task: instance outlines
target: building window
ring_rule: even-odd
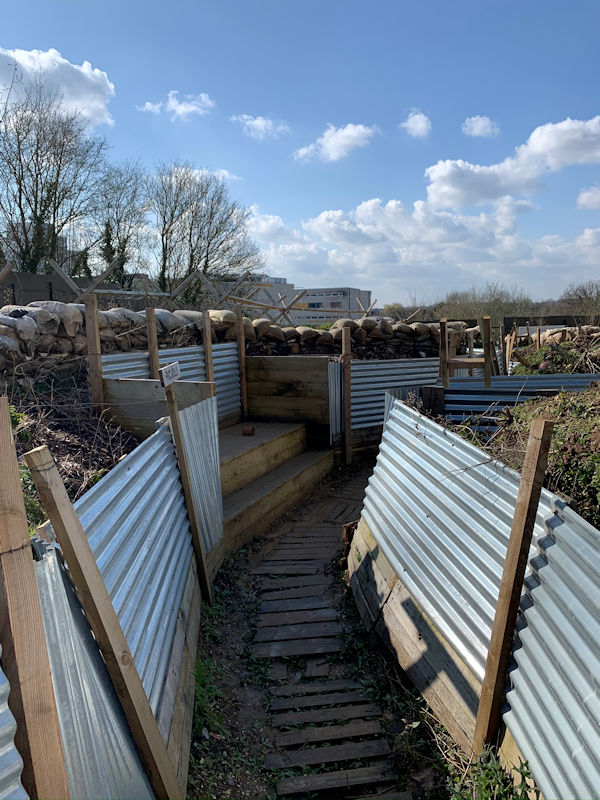
[[[322,308],[322,303],[308,303],[308,308],[315,309]]]

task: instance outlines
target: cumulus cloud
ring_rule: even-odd
[[[498,136],[500,132],[499,126],[488,117],[477,115],[466,118],[462,126],[462,130],[465,135],[473,137],[477,137],[492,138]]]
[[[143,112],[158,114],[162,111],[171,114],[171,121],[181,120],[185,121],[191,116],[196,115],[203,116],[209,113],[211,109],[215,106],[215,102],[205,93],[200,93],[195,95],[191,94],[180,96],[179,90],[169,90],[166,101],[162,102],[156,102],[146,101],[142,106],[136,106],[136,109]]]
[[[296,160],[306,161],[315,159],[325,162],[333,162],[347,157],[352,150],[365,147],[369,144],[374,135],[379,132],[377,126],[370,126],[350,123],[342,127],[338,128],[329,123],[322,136],[313,143],[295,151],[294,156]]]
[[[251,236],[258,241],[267,245],[275,243],[286,243],[295,242],[300,239],[300,235],[291,228],[286,225],[281,217],[277,215],[260,213],[258,206],[251,206],[251,214],[248,220],[248,230]]]
[[[430,119],[418,109],[413,109],[408,115],[405,121],[400,123],[399,127],[407,132],[412,138],[423,138],[428,136],[431,131],[432,127]]]
[[[577,206],[579,209],[594,210],[600,209],[600,187],[596,186],[581,190],[577,200]]]
[[[465,205],[490,203],[506,195],[523,194],[528,195],[540,188],[540,179],[543,174],[556,171],[570,165],[600,163],[600,115],[585,121],[568,118],[558,123],[548,123],[535,128],[525,143],[516,148],[515,155],[508,157],[501,162],[487,166],[477,165],[464,160],[442,160],[429,167],[425,173],[429,181],[427,190],[429,202],[436,206],[457,208]]]
[[[21,87],[26,85],[39,75],[47,86],[62,96],[65,107],[71,111],[76,111],[93,126],[104,123],[112,126],[113,120],[108,110],[108,104],[115,93],[115,89],[106,72],[92,66],[89,61],[83,61],[81,65],[73,64],[65,58],[55,48],[46,51],[38,50],[5,49],[0,47],[0,87],[9,85],[13,75],[13,67],[15,63],[20,80],[15,85],[14,90],[17,94]]]
[[[281,122],[269,117],[261,116],[252,116],[244,113],[240,115],[231,115],[230,121],[241,124],[243,133],[257,140],[274,139],[290,131],[289,126],[285,123]]]

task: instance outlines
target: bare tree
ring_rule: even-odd
[[[571,283],[563,292],[560,299],[572,314],[577,315],[585,316],[588,322],[595,324],[600,317],[600,280],[590,280],[579,284]]]
[[[47,259],[54,258],[60,261],[68,254],[61,238],[71,226],[89,214],[100,182],[106,144],[103,138],[91,136],[79,114],[65,110],[59,94],[47,89],[38,77],[8,103],[0,129],[0,234],[7,256],[15,259],[22,271],[37,272]]]

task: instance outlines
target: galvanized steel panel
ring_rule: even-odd
[[[385,409],[385,390],[393,388],[433,385],[437,383],[439,372],[439,358],[433,358],[353,361],[351,365],[352,385],[351,392],[352,430],[383,424]]]
[[[213,397],[180,411],[179,416],[189,469],[191,488],[203,545],[204,552],[208,554],[223,536],[223,508],[220,473],[219,439],[216,398]]]
[[[328,361],[328,379],[329,399],[330,421],[330,445],[333,441],[334,436],[343,432],[343,388],[342,381],[343,371],[342,364],[338,361]]]
[[[168,428],[163,426],[128,455],[100,481],[74,504],[119,619],[153,711],[157,709],[163,686],[177,615],[192,554],[191,535],[175,451]]]
[[[191,346],[186,347],[159,349],[158,353],[159,359],[159,365],[161,368],[173,362],[178,362],[180,366],[181,376],[180,380],[195,381],[206,381],[205,359],[203,346]]]
[[[241,395],[239,365],[239,355],[237,342],[223,343],[213,345],[212,351],[213,355],[213,367],[216,390],[219,420],[241,412]]]
[[[81,800],[120,800],[124,798],[152,800],[154,795],[142,765],[139,754],[104,662],[71,584],[57,558],[54,550],[50,549],[35,567],[57,708],[70,795]],[[0,790],[0,797],[26,797],[25,793],[5,796]]]
[[[107,354],[101,357],[102,372],[103,378],[143,378],[148,379],[150,375],[149,358],[147,352],[131,351],[133,352],[127,352]]]
[[[27,800],[28,795],[22,785],[21,780],[23,765],[22,759],[14,744],[14,738],[17,728],[16,722],[8,705],[8,699],[10,691],[9,681],[0,667],[0,800]],[[0,659],[2,650],[0,646]]]

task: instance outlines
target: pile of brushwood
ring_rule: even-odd
[[[555,396],[533,399],[506,411],[504,421],[487,443],[478,443],[490,455],[520,472],[522,467],[531,423],[534,418],[541,417],[555,421],[554,430],[544,485],[551,491],[566,499],[574,510],[595,527],[600,527],[600,386],[594,385],[588,390],[581,392],[562,392]]]
[[[566,341],[558,343],[552,341],[537,350],[535,345],[518,349],[513,352],[513,359],[520,363],[513,369],[513,374],[588,373],[600,372],[600,337],[596,335],[582,335],[571,341]]]

